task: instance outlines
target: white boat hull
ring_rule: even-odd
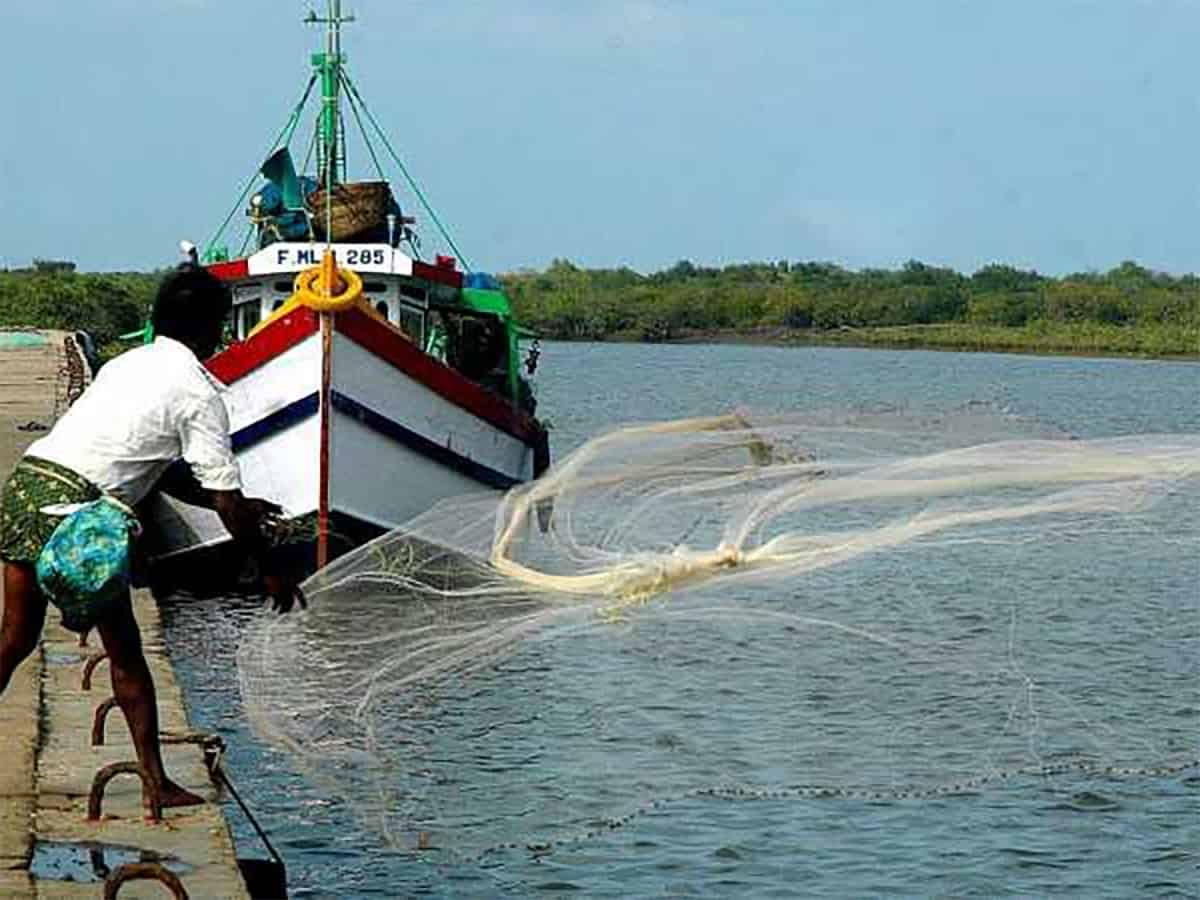
[[[503,490],[534,477],[539,440],[544,444],[545,432],[510,403],[423,353],[396,329],[361,310],[322,316],[302,308],[210,362],[209,368],[226,385],[234,449],[241,469],[244,493],[278,502],[289,517],[311,517],[336,539],[337,522],[360,523],[376,530],[395,528],[444,499],[485,489]],[[161,495],[153,500],[154,561],[160,563],[181,561],[231,540],[214,512]],[[318,564],[342,547],[331,547],[330,534],[316,533]]]

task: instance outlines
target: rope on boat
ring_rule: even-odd
[[[347,93],[347,100],[363,139],[364,143],[381,180],[386,180],[384,172],[359,112],[359,104],[351,94]],[[338,72],[343,86],[349,91],[349,83],[343,69]]]
[[[279,147],[289,145],[296,129],[317,77],[314,72],[310,78],[300,100],[295,106],[288,120],[262,159]],[[247,182],[238,199],[218,229],[216,233],[205,246],[204,255],[207,256],[214,248],[223,235],[225,230],[243,203],[259,177],[257,169]]]
[[[473,266],[454,240],[416,181],[392,146],[385,133],[361,96],[356,86],[344,69],[339,69],[339,81],[346,90],[350,105],[368,150],[378,172],[383,176],[382,167],[359,112],[360,107],[393,161],[441,236],[467,271],[473,271]],[[264,158],[280,146],[289,146],[318,76],[313,72],[299,101],[295,106],[287,122],[267,151]],[[213,236],[205,245],[204,257],[211,253],[221,239],[233,218],[242,206],[260,175],[256,170],[246,183],[237,200]]]
[[[240,246],[237,256],[241,257],[245,256],[251,239],[254,235],[253,229],[247,229],[245,236]]]
[[[376,172],[381,180],[386,182],[387,178],[363,121],[359,109],[359,103],[350,92],[350,85],[345,74],[344,70],[339,70],[339,76],[347,98],[348,104],[354,116],[364,143],[374,165]],[[401,240],[407,242],[410,247],[415,258],[421,259],[419,242],[413,232],[401,226]]]
[[[473,267],[454,241],[416,182],[393,148],[385,133],[363,100],[352,80],[343,71],[343,77],[350,96],[360,104],[369,121],[411,189],[443,238],[463,265],[467,271],[473,271]]]

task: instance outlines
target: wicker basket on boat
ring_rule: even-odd
[[[340,183],[333,186],[331,202],[325,189],[317,190],[308,197],[308,203],[312,216],[312,223],[317,238],[323,240],[343,241],[372,232],[386,235],[388,210],[391,204],[391,191],[386,181]],[[328,222],[330,234],[326,234]]]

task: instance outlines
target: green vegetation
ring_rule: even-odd
[[[503,279],[521,321],[548,337],[581,340],[627,339],[655,341],[715,339],[1066,353],[1200,356],[1200,278],[1190,275],[1178,277],[1152,272],[1129,261],[1104,274],[1086,273],[1053,278],[1003,265],[989,265],[970,276],[912,261],[897,271],[873,269],[852,272],[830,263],[757,263],[705,269],[686,261],[646,277],[626,268],[587,270],[556,260],[545,272],[516,272]]]
[[[755,263],[707,269],[685,261],[658,273],[642,275],[629,269],[586,269],[558,260],[543,272],[517,272],[502,278],[520,320],[547,337],[572,340],[722,340],[1062,353],[1200,356],[1200,276],[1167,276],[1127,262],[1103,274],[1087,273],[1052,278],[1002,265],[989,265],[970,276],[913,261],[898,270],[867,269],[853,272],[829,263]],[[98,274],[44,269],[0,272],[0,325],[88,330],[106,357],[114,353],[118,336],[143,326],[160,274]]]
[[[120,335],[143,327],[160,276],[155,274],[122,273],[118,274],[83,274],[67,271],[34,270],[30,271],[0,271],[0,327],[20,326],[68,330],[84,330],[90,333],[104,357],[112,355],[119,347],[117,340]]]

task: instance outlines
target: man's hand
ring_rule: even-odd
[[[307,603],[293,576],[285,574],[284,562],[273,558],[274,531],[282,511],[280,506],[265,499],[244,497],[240,491],[213,492],[215,507],[225,526],[236,542],[255,556],[264,572],[262,578],[265,591],[272,599],[273,609],[284,614],[292,609],[298,601],[302,609]]]
[[[272,599],[272,608],[277,612],[283,614],[290,612],[298,601],[301,609],[305,609],[307,605],[304,595],[298,584],[291,577],[280,575],[263,575],[263,582],[266,592]]]
[[[276,516],[282,513],[282,507],[276,503],[260,498],[248,498],[242,498],[242,503],[250,510],[261,517],[272,516]]]
[[[255,552],[260,552],[269,545],[268,532],[274,521],[282,512],[281,507],[274,503],[258,498],[248,498],[243,496],[239,490],[226,492],[213,492],[214,506],[226,528],[237,542]]]
[[[275,503],[259,498],[244,498],[241,504],[245,515],[254,519],[258,530],[269,545],[273,544],[275,531],[282,515],[282,507]]]

